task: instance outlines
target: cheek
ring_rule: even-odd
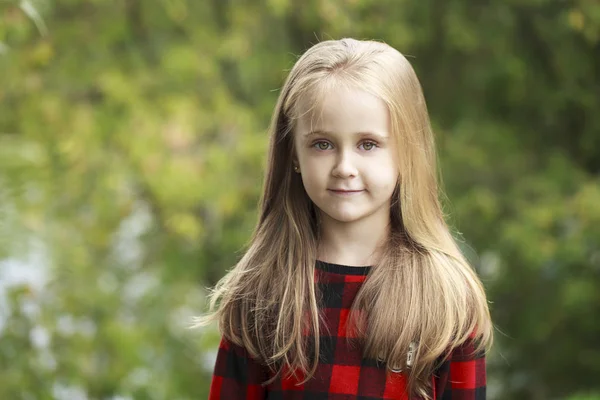
[[[302,165],[302,174],[313,179],[318,179],[323,177],[327,167],[325,160],[321,157],[309,157],[305,156],[301,159]]]
[[[305,165],[302,170],[301,175],[304,186],[309,192],[313,188],[318,188],[324,184],[324,176],[321,170],[313,164]]]
[[[370,172],[368,178],[369,182],[373,185],[380,190],[387,190],[391,188],[393,190],[396,184],[398,177],[398,169],[396,165],[392,159],[384,158],[373,167],[369,169]]]

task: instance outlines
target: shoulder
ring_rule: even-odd
[[[453,348],[443,356],[438,359],[439,363],[437,368],[434,374],[436,383],[435,385],[437,393],[452,393],[453,398],[463,399],[459,395],[475,395],[475,399],[484,398],[486,383],[486,367],[485,350],[482,350],[478,338],[472,335],[468,337],[469,338]]]

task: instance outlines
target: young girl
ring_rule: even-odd
[[[263,399],[484,399],[486,389],[485,354],[491,347],[493,328],[482,284],[457,247],[446,224],[439,200],[434,140],[420,83],[409,63],[398,51],[380,42],[346,39],[322,42],[309,49],[296,63],[285,82],[274,112],[270,132],[270,147],[259,220],[246,254],[210,293],[210,314],[196,320],[202,326],[217,318],[222,335],[210,391],[210,400]]]

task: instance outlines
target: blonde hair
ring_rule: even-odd
[[[386,103],[390,113],[392,133],[395,137],[400,172],[391,207],[391,232],[376,262],[353,302],[348,329],[355,329],[362,341],[364,357],[383,356],[389,366],[406,368],[407,353],[412,342],[417,343],[414,360],[407,370],[409,394],[430,398],[432,374],[451,349],[473,339],[477,352],[489,350],[492,343],[493,329],[483,285],[460,251],[444,220],[437,179],[435,143],[421,86],[411,65],[400,52],[381,42],[344,39],[319,42],[300,57],[287,77],[274,111],[269,131],[270,145],[259,219],[245,255],[217,284],[209,296],[209,314],[195,318],[196,325],[206,325],[217,318],[222,336],[246,348],[249,354],[278,372],[267,383],[274,381],[285,370],[301,370],[308,380],[314,375],[319,361],[320,295],[316,289],[314,275],[319,234],[319,217],[292,165],[294,120],[299,116],[299,101],[307,95],[317,101],[332,84],[347,84],[376,95]]]

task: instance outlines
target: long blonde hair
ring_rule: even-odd
[[[444,220],[437,179],[435,143],[421,86],[411,65],[400,52],[381,42],[343,39],[319,42],[300,57],[289,74],[281,91],[269,128],[270,144],[259,219],[245,255],[217,284],[209,296],[209,313],[195,319],[197,325],[204,325],[218,319],[220,332],[227,339],[246,348],[251,355],[277,372],[267,383],[274,381],[284,370],[302,371],[307,381],[314,375],[319,361],[320,297],[315,285],[314,273],[319,235],[319,216],[292,165],[294,120],[298,117],[299,101],[307,95],[318,101],[326,87],[333,82],[348,84],[376,95],[386,103],[390,113],[392,133],[396,139],[400,175],[391,206],[391,232],[377,263],[371,269],[352,306],[350,321],[362,341],[364,357],[383,356],[389,366],[402,366],[407,370],[410,394],[430,398],[432,373],[453,348],[473,338],[478,352],[490,350],[493,329],[483,285],[460,251]],[[412,342],[417,344],[414,360],[410,368],[406,368],[407,353]]]

